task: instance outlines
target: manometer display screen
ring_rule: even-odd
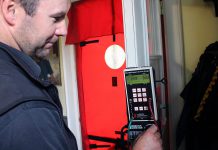
[[[149,84],[151,82],[150,79],[150,78],[149,74],[143,73],[144,74],[140,74],[136,75],[130,74],[126,76],[126,80],[128,85],[139,84]]]

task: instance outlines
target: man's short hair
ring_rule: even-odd
[[[39,2],[39,0],[19,0],[19,2],[24,9],[27,14],[31,16],[34,16],[35,13]]]

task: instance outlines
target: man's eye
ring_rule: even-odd
[[[54,17],[54,22],[59,22],[63,20],[65,18],[62,16],[58,16],[60,17]]]

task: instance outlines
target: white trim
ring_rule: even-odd
[[[148,66],[150,62],[149,61],[149,53],[148,38],[148,34],[142,34],[144,33],[148,33],[147,17],[146,6],[146,1],[142,0],[122,0],[123,6],[123,10],[124,28],[125,42],[126,56],[127,60],[126,58],[127,67],[135,67]]]
[[[135,30],[134,23],[132,23],[134,19],[133,11],[132,6],[132,1],[128,0],[129,1],[124,0],[122,1],[123,5],[123,17],[124,29],[125,41],[126,59],[127,66],[130,67],[138,66],[136,59],[137,55],[135,51],[136,51],[137,47],[134,36],[131,36],[135,34],[134,32]],[[129,41],[131,42],[128,42]]]
[[[74,46],[70,45],[71,46],[66,46],[63,44],[62,45],[63,63],[64,77],[64,81],[66,98],[67,116],[68,121],[68,125],[70,129],[74,134],[76,138],[78,147],[78,150],[82,150],[82,138],[81,134],[80,117],[79,109],[78,90],[77,84],[76,67],[75,50]],[[62,42],[62,43],[66,43],[64,42],[66,41]]]
[[[161,17],[160,19],[161,14],[160,5],[160,1],[158,0],[150,0],[151,9],[153,10],[151,10],[152,24],[151,22],[152,29],[153,39],[152,39],[153,44],[152,55],[161,55],[163,54],[162,50],[163,51],[162,43],[161,26]]]
[[[176,128],[178,121],[179,120],[181,111],[182,111],[183,101],[180,96],[180,94],[184,87],[184,69],[183,38],[182,23],[181,8],[181,4],[180,0],[164,0],[164,11],[163,9],[164,14],[166,37],[167,53],[168,69],[168,75],[169,101],[168,99],[169,107],[169,116],[170,142],[169,140],[170,145],[170,149],[174,150],[176,147],[175,143],[176,143],[175,139],[176,135]]]

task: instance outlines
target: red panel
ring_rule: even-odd
[[[88,134],[107,137],[113,137],[111,138],[119,137],[115,133],[115,131],[119,131],[127,123],[126,108],[126,104],[124,84],[123,71],[125,67],[125,63],[120,69],[110,69],[106,64],[104,59],[104,55],[107,48],[112,44],[117,44],[124,48],[124,43],[123,34],[119,34],[116,38],[116,42],[112,42],[112,36],[106,36],[99,38],[100,42],[95,44],[90,44],[82,48],[82,66],[83,90],[85,110],[86,121],[87,129]],[[118,86],[113,88],[112,84],[112,77],[116,76],[118,80]]]

